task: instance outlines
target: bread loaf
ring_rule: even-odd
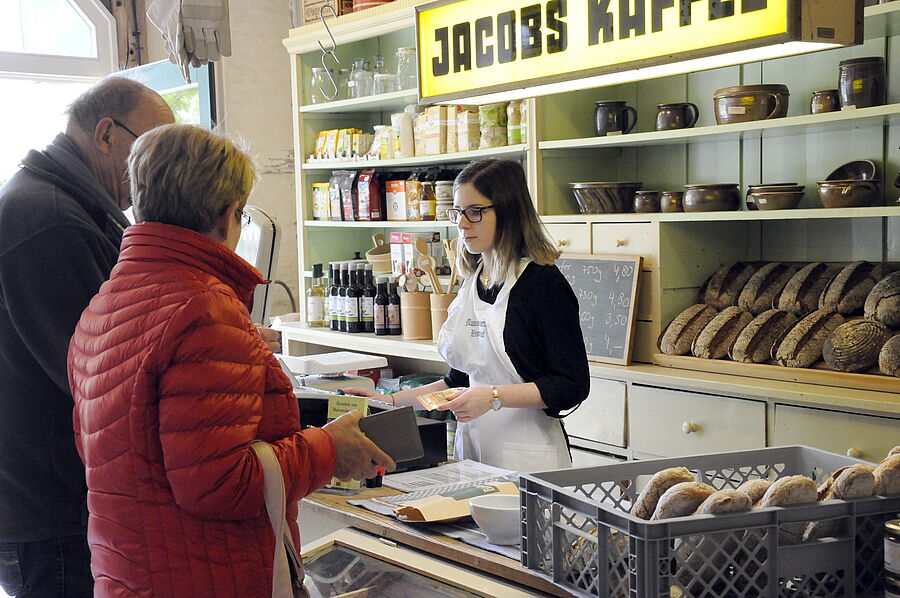
[[[695,339],[692,345],[693,356],[710,359],[718,359],[727,356],[737,337],[753,318],[752,314],[736,306],[732,306],[724,309],[711,320]]]
[[[818,500],[845,499],[860,498],[872,496],[875,488],[874,466],[867,464],[855,464],[838,469],[818,490]],[[825,519],[809,522],[803,534],[803,541],[808,541],[845,532],[843,519]]]
[[[677,467],[663,470],[656,473],[640,493],[631,509],[631,514],[642,519],[650,519],[655,510],[660,497],[670,488],[679,483],[693,481],[697,478],[685,467]]]
[[[883,324],[875,320],[865,319],[848,321],[838,326],[828,338],[823,346],[823,358],[830,368],[838,371],[853,372],[862,372],[868,370],[877,364],[879,355],[882,348],[892,335],[891,331]]]
[[[790,312],[800,316],[810,313],[818,308],[818,302],[824,288],[838,270],[821,262],[814,262],[806,265],[796,272],[787,283],[776,303],[777,309]]]
[[[886,459],[896,455],[900,455],[900,445],[896,446],[894,446],[888,453],[886,456]]]
[[[768,489],[772,484],[771,480],[759,479],[745,481],[736,489],[748,495],[754,505],[760,500]]]
[[[862,311],[867,297],[877,282],[884,277],[885,269],[882,265],[863,261],[857,261],[845,267],[827,284],[820,297],[818,308],[846,315],[851,315]]]
[[[796,475],[778,479],[772,484],[754,508],[782,507],[816,502],[818,496],[815,482],[806,476]],[[801,543],[805,530],[806,524],[802,522],[792,523],[779,525],[779,542],[783,544]]]
[[[742,491],[734,489],[724,489],[715,492],[707,497],[695,511],[694,515],[731,513],[751,510],[752,504],[751,497]]]
[[[873,473],[875,481],[874,493],[880,496],[892,496],[900,494],[900,455],[894,455],[888,457],[876,466]]]
[[[737,301],[737,306],[756,315],[772,308],[784,288],[797,271],[796,267],[778,262],[766,264],[758,269],[744,287]]]
[[[792,328],[788,332],[775,349],[774,358],[780,365],[788,367],[808,367],[821,357],[824,344],[827,339],[836,328],[844,322],[844,318],[839,314],[825,310],[818,310],[805,317]]]
[[[685,516],[693,514],[700,505],[711,495],[716,492],[715,488],[704,483],[696,482],[681,482],[671,487],[661,496],[650,520],[659,520],[668,518]]]
[[[881,279],[872,289],[865,300],[864,311],[866,318],[876,319],[891,328],[900,328],[900,270]]]
[[[774,346],[787,330],[796,324],[797,316],[792,313],[775,309],[771,309],[763,312],[754,318],[739,334],[732,349],[731,356],[735,361],[749,363],[759,363],[769,360]]]
[[[756,267],[750,264],[739,262],[720,269],[709,278],[699,292],[698,302],[709,305],[718,310],[735,305],[740,294],[744,287],[756,271]]]
[[[880,353],[878,362],[881,373],[887,375],[900,377],[900,335],[896,335],[888,340],[882,348]]]
[[[703,329],[718,313],[716,309],[708,305],[702,304],[696,304],[681,312],[669,325],[661,336],[658,344],[661,351],[669,355],[682,355],[690,353],[692,344],[695,338]]]

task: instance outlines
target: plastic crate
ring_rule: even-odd
[[[745,513],[683,517],[651,522],[629,515],[629,507],[650,476],[665,468],[683,466],[696,473],[696,479],[718,489],[735,488],[748,479],[771,479],[791,475],[806,475],[817,482],[841,467],[863,461],[800,445],[643,461],[520,475],[523,516],[522,564],[578,596],[602,598],[707,597],[814,597],[819,598],[880,596],[883,561],[883,523],[900,512],[900,497],[878,497],[755,510]],[[802,530],[809,521],[830,520],[834,537],[800,543],[787,542],[785,532],[791,525]]]

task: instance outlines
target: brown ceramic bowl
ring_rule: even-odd
[[[867,207],[872,205],[876,200],[879,190],[879,181],[872,181],[853,179],[843,180],[817,181],[818,195],[824,206],[828,208]]]
[[[785,117],[787,113],[790,93],[787,86],[780,84],[764,84],[760,85],[740,85],[717,89],[714,95],[714,110],[717,124],[727,124]]]
[[[793,193],[799,192],[802,194],[806,187],[792,182],[792,183],[775,183],[752,185],[749,186],[746,194],[746,205],[748,210],[758,210],[754,194],[763,193],[784,192]]]
[[[740,208],[741,193],[736,183],[719,183],[715,184],[693,184],[685,185],[685,191],[683,201],[684,212],[725,211],[736,210]]]
[[[633,210],[635,193],[642,186],[642,182],[580,182],[567,184],[574,194],[580,211],[586,214],[617,213],[627,213]]]
[[[638,190],[634,196],[634,213],[655,213],[660,211],[660,191],[646,190]]]
[[[877,166],[872,160],[857,160],[846,163],[830,173],[826,180],[830,181],[835,180],[847,180],[851,179],[858,180],[875,180],[877,178]]]
[[[683,201],[684,191],[662,191],[660,198],[660,211],[666,213],[683,212]],[[900,180],[900,175],[898,175],[898,180]]]
[[[752,197],[754,202],[759,210],[768,210],[793,209],[797,207],[805,194],[801,191],[799,192],[756,192],[748,195],[748,203],[750,202],[749,197]]]

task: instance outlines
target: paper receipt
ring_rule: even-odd
[[[416,398],[423,406],[426,410],[434,410],[440,405],[448,402],[448,397],[466,388],[462,387],[455,387],[418,396]]]

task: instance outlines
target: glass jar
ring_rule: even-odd
[[[348,84],[350,93],[350,98],[359,98],[371,95],[372,91],[373,83],[372,73],[367,70],[365,64],[365,60],[361,58],[357,58],[353,60],[353,65],[350,74],[350,80]]]
[[[396,51],[397,67],[397,81],[398,89],[402,90],[413,89],[417,88],[417,72],[416,51],[415,47],[401,47]]]
[[[314,67],[311,69],[310,92],[310,102],[313,104],[323,103],[329,101],[329,98],[324,94],[333,92],[333,87],[332,83],[329,79],[330,70],[323,67]]]
[[[349,87],[350,75],[351,70],[347,68],[342,68],[338,70],[337,80],[338,94],[336,99],[341,100],[350,99]]]
[[[393,92],[397,90],[396,86],[397,76],[391,73],[375,73],[374,78],[373,93],[375,95]]]

